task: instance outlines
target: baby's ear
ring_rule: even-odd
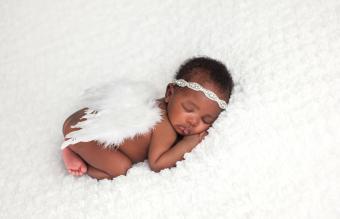
[[[174,84],[171,83],[167,85],[167,87],[165,95],[165,102],[168,103],[170,98],[173,96],[175,88],[174,89]]]

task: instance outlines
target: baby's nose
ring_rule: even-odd
[[[198,125],[198,119],[196,117],[192,117],[188,119],[188,124],[189,122],[190,126],[194,127]]]

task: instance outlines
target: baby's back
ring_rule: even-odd
[[[129,157],[133,163],[136,163],[141,162],[148,158],[148,153],[151,139],[152,135],[152,129],[151,131],[145,134],[141,135],[136,135],[134,138],[130,139],[125,139],[123,143],[119,146],[119,150]],[[158,107],[161,109],[162,113],[163,120],[164,120],[164,116],[166,116],[166,108],[164,100],[164,98],[160,98],[162,99],[157,99]]]
[[[147,159],[148,151],[152,133],[150,130],[150,132],[143,135],[138,135],[131,139],[127,139],[120,145],[118,150],[119,150],[124,153],[127,157],[129,157],[132,162],[135,163],[141,162]]]

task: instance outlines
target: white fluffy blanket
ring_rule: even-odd
[[[340,218],[340,71],[339,0],[301,0],[243,0],[181,1],[177,0],[105,1],[21,1],[3,0],[0,4],[0,137],[0,218],[230,218]],[[64,168],[60,153],[62,138],[61,130],[64,119],[77,108],[74,104],[83,90],[96,84],[120,78],[132,78],[152,81],[161,94],[182,60],[194,55],[207,55],[224,61],[230,69],[236,82],[236,88],[227,111],[222,115],[210,130],[206,139],[175,168],[156,173],[151,172],[146,162],[137,164],[126,175],[112,180],[97,181],[88,177],[79,178],[68,175]]]

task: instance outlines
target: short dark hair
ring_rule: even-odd
[[[218,85],[220,89],[227,93],[227,100],[229,100],[231,94],[233,89],[234,85],[232,78],[228,70],[225,65],[221,62],[217,60],[207,57],[194,57],[185,61],[180,67],[175,76],[176,79],[182,79],[189,80],[192,76],[191,72],[195,69],[202,69],[208,72],[210,80],[211,80]]]

